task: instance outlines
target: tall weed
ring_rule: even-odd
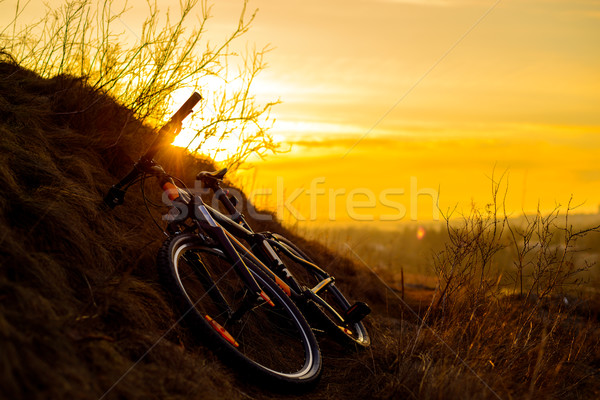
[[[202,151],[202,145],[211,137],[220,142],[232,137],[238,138],[238,150],[225,161],[232,167],[239,166],[252,152],[261,155],[277,150],[278,146],[267,131],[271,124],[269,113],[275,102],[259,105],[252,95],[254,78],[265,66],[263,58],[268,49],[252,50],[239,61],[240,57],[230,49],[233,44],[238,43],[251,26],[256,14],[248,11],[247,1],[242,2],[237,25],[229,35],[219,43],[208,42],[206,30],[212,9],[206,1],[194,0],[182,0],[177,11],[159,12],[156,2],[147,2],[147,16],[138,34],[128,35],[121,23],[129,10],[127,3],[110,0],[70,0],[55,8],[48,7],[46,15],[38,21],[22,23],[23,8],[18,1],[13,22],[0,33],[0,52],[7,58],[45,78],[67,75],[81,78],[86,85],[99,92],[108,94],[133,112],[134,116],[153,125],[164,123],[172,103],[171,94],[183,88],[200,88],[205,98],[195,125],[194,151]],[[95,105],[81,104],[81,112]],[[234,73],[236,63],[240,65],[239,71]],[[216,78],[221,84],[214,84]]]

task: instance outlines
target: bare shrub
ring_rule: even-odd
[[[13,22],[0,32],[0,50],[4,57],[48,79],[61,74],[82,78],[85,84],[99,92],[109,94],[132,111],[134,116],[153,125],[165,122],[170,105],[170,94],[182,88],[204,88],[204,100],[197,130],[195,150],[202,151],[202,145],[208,138],[216,136],[222,140],[233,135],[239,136],[239,149],[225,161],[231,166],[237,167],[251,154],[256,153],[261,156],[277,150],[278,146],[267,132],[270,125],[269,111],[276,102],[258,105],[252,95],[252,84],[257,74],[265,67],[263,57],[267,49],[249,51],[236,74],[231,66],[239,57],[230,49],[250,28],[256,14],[247,10],[247,1],[242,2],[237,26],[224,40],[214,45],[205,38],[211,8],[206,1],[186,0],[180,1],[177,14],[167,11],[163,17],[154,2],[147,2],[148,15],[143,23],[139,37],[132,40],[119,24],[128,11],[127,3],[110,0],[71,0],[54,8],[47,6],[46,16],[36,22],[21,24],[23,9],[18,1]],[[209,80],[216,78],[223,83],[222,88],[210,94]],[[95,104],[81,104],[82,112]]]
[[[590,232],[598,231],[600,226],[596,226],[579,229],[574,228],[569,219],[570,214],[574,209],[571,198],[568,204],[563,217],[560,216],[560,207],[556,207],[553,211],[544,216],[539,210],[534,217],[524,216],[525,222],[521,227],[508,225],[512,244],[517,257],[514,261],[515,270],[513,277],[515,287],[513,291],[526,299],[535,298],[540,301],[554,294],[563,294],[567,293],[582,282],[581,274],[589,270],[594,265],[585,260],[580,261],[576,259],[578,241]]]
[[[503,238],[503,234],[508,224],[508,219],[502,214],[504,198],[498,199],[504,175],[496,182],[493,176],[491,190],[492,200],[482,212],[473,203],[469,213],[456,220],[451,220],[453,212],[442,213],[445,220],[448,234],[448,240],[443,251],[434,255],[434,267],[438,277],[438,286],[441,292],[434,307],[448,306],[448,299],[455,298],[459,295],[466,295],[460,299],[468,298],[473,309],[488,296],[496,294],[500,276],[497,269],[492,268],[492,263],[495,255],[507,246]]]
[[[447,307],[452,303],[468,303],[474,309],[490,298],[497,298],[502,294],[518,295],[526,302],[532,300],[537,305],[553,295],[565,294],[577,288],[582,281],[582,274],[590,269],[593,264],[577,258],[577,241],[589,233],[598,231],[600,226],[595,226],[575,229],[568,218],[574,209],[571,198],[562,216],[560,205],[546,215],[539,210],[534,216],[523,215],[520,219],[513,218],[506,213],[505,201],[508,185],[504,174],[496,181],[492,175],[491,201],[482,212],[473,205],[469,213],[456,220],[451,220],[452,212],[444,215],[449,239],[443,251],[435,254],[434,266],[438,277],[439,296],[434,308]]]

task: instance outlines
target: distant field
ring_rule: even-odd
[[[434,287],[436,281],[432,278],[436,275],[434,263],[435,254],[442,251],[449,238],[445,222],[438,222],[420,225],[415,223],[398,224],[396,230],[388,225],[378,227],[373,224],[366,226],[360,224],[346,225],[313,226],[309,225],[297,229],[304,236],[322,243],[334,250],[343,254],[351,253],[348,247],[370,267],[375,270],[388,270],[396,276],[403,270],[405,282],[409,284]],[[590,231],[576,242],[575,262],[584,266],[586,262],[593,266],[582,276],[597,288],[600,281],[600,233]],[[502,238],[504,247],[494,258],[493,266],[503,273],[503,284],[510,285],[510,277],[513,272],[516,254],[515,245],[506,231]],[[576,231],[600,225],[600,213],[590,215],[570,215],[568,222]],[[520,228],[526,222],[524,217],[510,219],[510,224]],[[560,250],[562,237],[560,231],[556,231],[553,245]],[[564,216],[559,216],[555,222],[555,229],[564,228]]]

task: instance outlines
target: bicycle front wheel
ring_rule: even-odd
[[[196,234],[181,234],[166,240],[159,253],[158,260],[159,272],[167,288],[173,295],[179,309],[188,325],[221,355],[224,360],[236,368],[241,367],[255,376],[273,383],[297,386],[308,386],[315,383],[321,372],[321,357],[317,342],[308,324],[298,309],[278,286],[254,265],[248,265],[253,277],[272,303],[270,304],[249,290],[237,272],[232,262],[221,250],[205,246]]]

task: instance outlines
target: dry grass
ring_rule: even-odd
[[[10,63],[0,63],[0,299],[0,392],[3,398],[20,399],[74,398],[83,399],[116,398],[138,399],[217,398],[282,398],[278,394],[244,381],[175,324],[176,320],[158,282],[153,259],[162,239],[134,190],[127,197],[125,206],[109,212],[100,207],[103,194],[145,149],[153,132],[132,117],[132,112],[72,78],[43,79]],[[373,346],[364,352],[345,349],[321,337],[325,371],[321,384],[308,396],[315,399],[354,398],[558,398],[571,399],[599,397],[600,385],[597,374],[600,366],[600,305],[597,298],[571,298],[568,305],[552,294],[542,299],[485,295],[474,302],[470,289],[448,291],[443,306],[428,307],[436,302],[433,291],[406,292],[406,303],[401,301],[399,287],[391,272],[379,271],[384,281],[392,283],[389,290],[364,266],[348,260],[353,254],[334,254],[321,245],[298,238],[299,245],[340,279],[338,283],[355,299],[368,300],[374,311],[366,322],[373,337]],[[162,154],[159,161],[170,171],[191,183],[197,170],[212,167],[174,148]],[[257,229],[269,229],[290,235],[278,224],[253,221]],[[82,111],[78,105],[93,102],[95,106]]]

